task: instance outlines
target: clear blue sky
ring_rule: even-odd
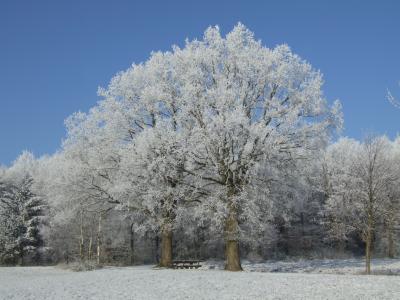
[[[105,86],[115,73],[129,67],[131,63],[145,61],[152,50],[168,50],[172,44],[182,45],[185,38],[201,37],[207,26],[218,24],[225,34],[239,21],[249,27],[264,44],[271,47],[283,43],[289,44],[293,50],[324,73],[326,97],[330,100],[339,99],[343,102],[345,117],[345,135],[360,138],[367,132],[386,133],[393,138],[400,129],[400,111],[392,107],[385,99],[386,88],[390,88],[400,98],[400,1],[305,1],[208,1],[204,0],[190,1],[117,1],[82,1],[0,0],[0,164],[8,164],[24,149],[33,151],[35,155],[52,153],[58,148],[65,133],[63,120],[74,111],[86,111],[99,100],[96,95],[98,86]]]

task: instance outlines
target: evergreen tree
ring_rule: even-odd
[[[24,226],[26,229],[24,236],[24,255],[29,256],[32,263],[39,263],[41,258],[41,253],[43,249],[44,245],[44,241],[41,232],[42,228],[47,224],[47,214],[48,208],[46,204],[41,197],[31,194],[31,196],[26,202],[24,208],[23,216],[24,220]]]
[[[0,251],[1,249],[0,260],[6,264],[35,264],[39,262],[44,242],[41,232],[42,227],[47,223],[47,206],[43,200],[32,192],[32,187],[33,179],[29,176],[25,176],[17,186],[10,183],[6,184],[3,183],[0,190],[1,208],[2,221],[0,227],[1,242]]]

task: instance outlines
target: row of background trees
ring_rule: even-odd
[[[283,45],[270,49],[263,46],[244,25],[239,24],[223,38],[217,26],[207,29],[202,40],[187,41],[183,48],[174,46],[171,52],[153,53],[149,60],[116,75],[107,88],[98,90],[102,100],[87,113],[76,113],[66,120],[67,135],[60,150],[53,155],[36,159],[28,152],[23,153],[10,168],[2,168],[0,176],[0,252],[3,263],[24,263],[84,259],[95,260],[99,263],[143,263],[156,261],[163,267],[171,266],[173,258],[225,258],[225,268],[232,271],[241,270],[241,256],[253,259],[278,258],[290,255],[327,256],[350,254],[366,255],[366,271],[370,272],[370,259],[374,248],[389,256],[396,256],[398,245],[400,140],[391,141],[385,137],[371,137],[362,142],[343,138],[332,144],[331,139],[342,126],[341,106],[337,100],[330,108],[322,93],[322,75]]]

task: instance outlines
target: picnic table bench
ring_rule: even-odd
[[[201,267],[201,262],[203,261],[197,260],[175,260],[174,262],[173,260],[172,267],[174,269],[196,269],[200,267]]]

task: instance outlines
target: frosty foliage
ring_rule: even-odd
[[[328,229],[330,238],[337,242],[346,241],[352,235],[356,234],[368,245],[377,233],[377,228],[383,225],[389,240],[393,238],[395,228],[398,224],[399,208],[399,182],[400,178],[398,138],[393,142],[384,137],[368,137],[363,143],[350,139],[344,138],[328,147],[324,157],[324,166],[325,188],[327,196],[326,208]],[[395,246],[392,239],[388,246],[389,256],[393,256]]]
[[[121,201],[152,215],[160,210],[160,203],[168,212],[169,223],[176,221],[175,215],[183,216],[179,203],[198,201],[199,205],[195,212],[201,223],[204,218],[211,218],[212,228],[221,233],[229,214],[234,214],[240,223],[251,222],[258,224],[260,205],[269,206],[272,200],[267,195],[255,198],[259,169],[270,161],[293,160],[308,156],[326,142],[331,130],[341,126],[340,105],[337,101],[330,110],[322,94],[322,76],[307,63],[291,52],[288,46],[284,45],[271,49],[264,47],[243,24],[239,24],[225,37],[221,36],[218,26],[206,30],[203,40],[186,41],[184,48],[174,46],[171,52],[155,52],[146,63],[133,66],[113,78],[108,88],[99,91],[104,100],[86,116],[78,114],[69,123],[71,137],[67,142],[76,142],[79,135],[83,134],[84,145],[100,139],[112,149],[119,147],[121,151],[114,155],[122,160],[121,169],[128,167],[127,171],[118,172],[117,193],[125,194]],[[163,149],[162,136],[174,145],[174,149]]]
[[[33,264],[40,263],[42,258],[49,249],[45,248],[43,234],[48,222],[48,206],[44,198],[40,193],[40,187],[34,183],[34,178],[37,173],[39,161],[36,160],[31,153],[24,151],[18,158],[11,167],[3,171],[0,176],[0,213],[1,217],[0,232],[0,262],[7,264]]]
[[[14,247],[22,237],[41,247],[45,241],[53,246],[57,260],[97,258],[97,262],[121,255],[122,248],[129,252],[130,263],[142,253],[151,256],[151,263],[159,257],[158,248],[165,246],[164,236],[172,240],[169,248],[179,249],[177,256],[184,257],[187,252],[200,258],[223,255],[222,246],[230,244],[253,255],[265,257],[290,255],[295,248],[302,249],[296,253],[316,251],[327,245],[338,245],[366,240],[366,233],[379,230],[388,233],[379,240],[386,240],[385,249],[393,248],[395,237],[392,233],[398,219],[400,139],[391,141],[384,137],[361,142],[345,138],[332,143],[332,137],[341,130],[343,121],[340,101],[335,101],[331,107],[324,96],[322,74],[284,45],[268,48],[255,38],[251,31],[239,23],[224,37],[218,27],[209,27],[201,40],[187,40],[182,47],[174,46],[168,52],[153,52],[146,62],[135,64],[114,76],[108,86],[97,91],[101,99],[88,113],[76,112],[65,121],[67,135],[59,151],[51,156],[36,159],[25,151],[11,167],[0,169],[0,214],[9,215],[8,204],[12,204],[13,218],[1,219],[0,252],[5,253],[5,247]],[[48,226],[40,225],[41,213],[47,204]],[[22,200],[18,195],[22,188],[31,193]],[[115,245],[121,248],[116,255],[111,253]],[[40,233],[47,238],[38,243]],[[372,160],[375,164],[372,172],[369,168]],[[137,247],[137,239],[144,241]],[[370,191],[372,181],[373,196]]]

